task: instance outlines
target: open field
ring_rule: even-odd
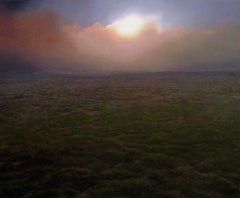
[[[112,73],[77,75],[38,75],[13,78],[3,78],[0,82],[0,197],[141,197],[217,197],[240,197],[240,73],[211,72],[207,73]]]

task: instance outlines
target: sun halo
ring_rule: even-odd
[[[107,27],[109,27],[115,30],[120,36],[127,37],[134,37],[138,35],[141,31],[143,28],[145,23],[144,19],[137,15],[133,14],[129,15],[128,15],[121,19],[117,20],[110,25]]]

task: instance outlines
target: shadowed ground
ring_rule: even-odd
[[[240,121],[240,73],[217,73],[110,73],[78,75],[35,75],[22,77],[2,78],[0,86],[0,197],[139,197],[240,197]]]

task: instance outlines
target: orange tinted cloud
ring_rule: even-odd
[[[69,54],[70,51],[74,51],[74,45],[71,44],[71,40],[66,37],[68,36],[64,33],[63,28],[64,21],[56,15],[53,11],[49,10],[44,10],[40,11],[19,13],[20,14],[4,12],[6,11],[0,9],[0,50],[4,52],[13,52],[21,55],[26,57],[30,60],[44,66],[43,62],[47,65],[55,61],[60,60],[71,59],[72,52]]]
[[[154,23],[146,23],[140,34],[132,38],[121,37],[112,29],[99,23],[92,24],[86,27],[82,27],[64,20],[51,10],[43,10],[19,13],[9,13],[0,9],[0,51],[5,52],[14,52],[21,55],[44,68],[51,69],[93,69],[116,70],[168,70],[191,69],[216,69],[230,67],[234,65],[238,66],[240,62],[239,54],[240,50],[240,26],[225,26],[216,28],[188,30],[182,27],[175,27],[162,30]]]

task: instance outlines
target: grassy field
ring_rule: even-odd
[[[218,198],[225,197],[229,198],[240,197],[240,73],[230,73],[219,72],[215,73],[110,73],[78,75],[37,75],[14,78],[2,78],[0,84],[0,197],[121,197],[181,197]]]

